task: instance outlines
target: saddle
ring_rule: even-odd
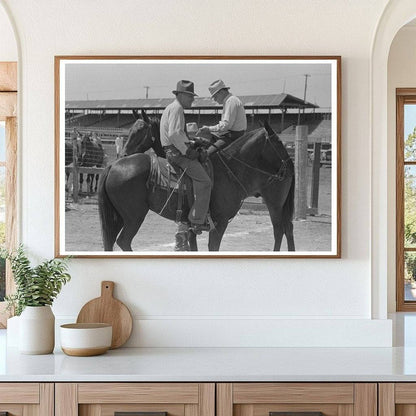
[[[153,188],[154,191],[161,191],[165,192],[166,198],[165,206],[169,201],[173,195],[177,196],[176,218],[176,222],[186,221],[187,219],[183,217],[183,207],[187,205],[191,207],[194,201],[192,180],[180,167],[171,165],[165,158],[158,157],[154,153],[150,153],[150,172],[146,184],[149,189]],[[207,161],[203,165],[209,176],[213,181],[213,171],[211,162]]]

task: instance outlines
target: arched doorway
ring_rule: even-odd
[[[395,202],[394,189],[391,185],[391,181],[395,176],[394,166],[389,161],[389,141],[396,139],[389,136],[388,131],[389,108],[388,103],[388,56],[393,39],[400,28],[416,17],[416,3],[412,0],[393,0],[388,3],[380,20],[374,39],[371,58],[371,122],[372,156],[371,162],[372,186],[371,225],[372,234],[371,240],[372,278],[372,319],[386,319],[388,308],[388,294],[391,290],[391,274],[392,264],[395,260],[395,251],[391,249],[392,225],[395,220],[395,211],[389,202],[392,198]]]

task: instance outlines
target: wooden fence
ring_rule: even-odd
[[[104,170],[104,168],[88,167],[82,167],[73,165],[75,166],[69,166],[65,167],[65,172],[72,174],[71,183],[72,181],[72,192],[73,202],[77,203],[79,199],[79,174],[101,174]]]
[[[79,174],[100,174],[104,171],[104,167],[100,168],[96,167],[85,167],[79,166],[78,159],[78,152],[77,141],[75,137],[72,141],[72,153],[73,157],[72,166],[65,166],[65,174],[73,174],[71,179],[72,183],[72,190],[73,202],[77,203],[79,199]]]

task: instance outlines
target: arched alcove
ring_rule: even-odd
[[[3,1],[0,1],[0,40],[1,38],[0,47],[0,61],[18,61],[18,50],[16,37],[13,28],[10,18]]]
[[[388,230],[388,311],[393,313],[396,309],[396,278],[397,268],[396,263],[403,261],[399,259],[395,260],[396,246],[396,220],[395,216],[390,214],[395,212],[396,180],[395,182],[396,162],[399,158],[396,154],[396,140],[393,139],[397,136],[396,93],[397,88],[403,89],[416,88],[416,55],[414,52],[416,49],[416,20],[412,20],[401,28],[396,34],[392,42],[389,53],[388,64],[387,107],[388,120],[387,121],[387,138],[388,136],[387,149],[388,156],[387,165],[387,169],[389,173],[387,180],[388,194],[388,201],[387,206],[389,214]],[[413,291],[408,290],[405,299],[410,301]],[[409,112],[406,121],[408,124],[412,119]],[[403,289],[400,290],[404,296]]]
[[[391,185],[395,177],[395,159],[389,153],[394,145],[395,135],[389,134],[389,120],[391,115],[389,109],[388,78],[388,60],[390,48],[394,38],[400,29],[416,17],[416,3],[412,0],[393,0],[388,3],[380,20],[374,38],[371,59],[371,95],[370,99],[371,107],[371,128],[372,150],[371,166],[372,172],[371,239],[372,279],[372,318],[377,319],[385,319],[388,311],[388,294],[391,287],[391,280],[394,267],[395,257],[394,242],[395,236],[391,226],[395,219],[395,204],[394,189]]]

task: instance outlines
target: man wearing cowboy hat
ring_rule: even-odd
[[[213,134],[220,137],[208,150],[208,155],[227,145],[245,133],[247,129],[247,121],[244,107],[240,99],[229,92],[229,87],[220,79],[215,81],[208,87],[212,98],[219,104],[223,104],[223,110],[220,122],[213,126],[204,126],[197,132],[203,136],[207,134]]]
[[[194,231],[198,233],[210,229],[204,226],[208,212],[211,190],[211,181],[207,173],[198,160],[198,152],[187,145],[189,139],[185,131],[185,125],[184,108],[190,108],[196,95],[194,92],[194,83],[186,80],[182,80],[177,83],[177,89],[171,92],[177,97],[172,103],[167,106],[163,112],[160,123],[160,138],[169,162],[182,168],[192,180],[195,200],[193,205],[190,210],[188,218]],[[184,232],[184,225],[182,225],[181,232]]]

